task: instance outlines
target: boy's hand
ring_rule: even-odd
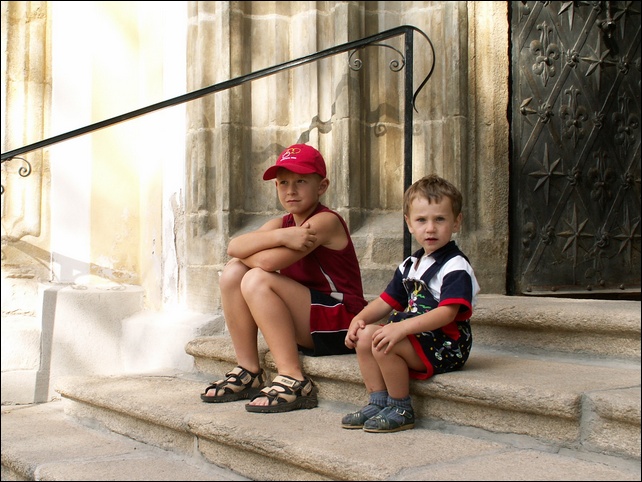
[[[405,339],[407,335],[401,323],[389,323],[376,330],[372,337],[373,347],[378,351],[384,350],[384,354],[387,354],[395,344],[401,340]]]
[[[305,251],[314,247],[317,240],[316,231],[312,229],[309,222],[297,227],[291,227],[283,230],[283,246],[298,251]]]
[[[366,323],[361,319],[354,317],[348,329],[345,340],[345,345],[350,349],[355,348],[358,337],[358,331],[366,326]]]

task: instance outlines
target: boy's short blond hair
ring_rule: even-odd
[[[407,216],[412,202],[415,198],[419,197],[427,199],[430,204],[434,202],[440,203],[444,196],[450,198],[452,205],[454,216],[456,217],[461,213],[463,198],[461,193],[458,188],[448,181],[435,174],[430,174],[415,182],[408,188],[404,194],[403,213]]]

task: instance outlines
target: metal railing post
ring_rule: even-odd
[[[413,142],[412,144],[413,128],[413,110],[414,106],[413,97],[413,30],[405,32],[405,53],[406,61],[405,70],[404,93],[404,166],[403,165],[404,193],[412,183],[412,173],[413,169],[412,160]],[[402,219],[403,226],[402,227],[404,235],[403,239],[404,259],[411,255],[411,235],[407,228],[404,220]]]

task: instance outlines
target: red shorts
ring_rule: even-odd
[[[304,347],[298,347],[305,355],[316,356],[347,354],[355,353],[354,349],[348,349],[345,345],[345,337],[349,326],[355,314],[348,312],[344,304],[340,301],[328,295],[310,289],[311,297],[310,330],[315,347],[311,350]]]

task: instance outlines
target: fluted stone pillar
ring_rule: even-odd
[[[33,316],[37,307],[38,280],[48,278],[48,253],[50,240],[48,211],[49,175],[47,152],[38,150],[3,163],[2,182],[3,191],[2,198],[2,289],[3,311],[29,316]],[[51,80],[49,66],[51,58],[48,43],[49,25],[48,2],[2,2],[2,152],[6,152],[40,140],[45,136],[50,105]],[[24,243],[16,250],[13,243]]]

